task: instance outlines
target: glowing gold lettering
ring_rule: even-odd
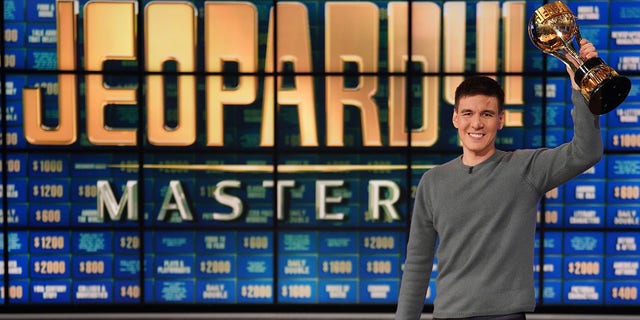
[[[524,43],[525,32],[521,29],[525,22],[525,2],[505,2],[503,6],[504,56],[504,71],[508,73],[515,73],[523,71],[524,61],[524,54],[513,54],[515,53],[524,53]],[[506,75],[504,79],[505,99],[505,104],[523,104],[523,76]],[[518,123],[510,123],[507,125],[516,126],[523,126],[522,122]]]
[[[77,132],[77,105],[76,96],[77,84],[76,75],[69,73],[59,73],[58,78],[59,91],[58,96],[58,125],[54,128],[43,125],[42,110],[43,105],[41,88],[25,88],[23,92],[23,105],[25,138],[30,144],[49,145],[68,145],[76,142]],[[56,16],[58,69],[66,71],[76,70],[76,18],[74,1],[57,1]]]
[[[465,71],[466,39],[466,28],[460,26],[466,25],[466,3],[461,1],[447,2],[443,4],[443,22],[444,36],[443,43],[444,51],[443,55],[444,65],[444,71],[448,73],[462,73]],[[454,104],[456,86],[464,80],[464,76],[445,76],[443,86],[443,98],[450,104]]]
[[[258,65],[257,48],[258,44],[257,9],[252,3],[218,3],[206,2],[205,7],[205,71],[219,74],[206,77],[207,135],[207,146],[224,146],[224,125],[223,106],[228,105],[246,105],[255,101],[257,94],[257,78],[253,76],[240,76],[237,85],[233,87],[226,87],[223,83],[223,78],[221,74],[225,62],[237,62],[239,74],[257,72]]]
[[[354,3],[328,2],[325,7],[326,16],[325,47],[325,70],[330,73],[342,73],[346,62],[356,63],[359,73],[372,73],[378,71],[379,21],[379,10],[375,4],[358,2]],[[361,110],[363,146],[382,146],[379,125],[378,107],[372,98],[377,90],[377,76],[358,76],[358,88],[345,88],[343,84],[343,76],[326,75],[326,118],[327,146],[344,146],[344,106],[352,106]]]
[[[498,46],[499,38],[495,35],[499,35],[499,15],[500,11],[499,2],[495,1],[485,1],[477,3],[476,16],[476,70],[480,73],[490,73],[498,71]]]
[[[123,60],[135,60],[137,57],[135,44],[136,40],[136,27],[135,29],[137,6],[137,1],[108,2],[104,1],[87,2],[84,8],[84,28],[85,62],[86,69],[92,72],[102,71],[104,62],[112,59]],[[87,136],[90,142],[97,145],[136,145],[136,129],[127,130],[123,129],[117,130],[107,127],[105,123],[104,110],[107,105],[136,105],[136,89],[109,88],[104,82],[102,73],[89,73],[86,77],[86,100]]]
[[[177,72],[194,72],[196,68],[196,46],[197,32],[196,9],[191,3],[152,2],[145,9],[145,30],[146,70],[153,72],[159,72],[163,70],[163,63],[172,60],[177,64]],[[152,74],[147,77],[147,90],[146,99],[148,116],[147,121],[148,140],[152,145],[183,146],[194,144],[196,137],[196,80],[194,75],[184,74],[178,75],[177,86],[177,99],[178,123],[175,128],[168,128],[164,116],[166,107],[165,102],[163,74]]]
[[[411,61],[422,64],[424,72],[433,73],[439,71],[440,39],[440,11],[438,6],[432,3],[413,3],[412,8],[412,46]],[[422,96],[422,127],[411,131],[411,146],[432,146],[438,139],[439,89],[439,78],[432,76],[423,76],[421,80],[424,92]],[[390,3],[388,12],[389,16],[389,72],[407,72],[408,52],[408,7],[406,3]],[[389,98],[389,146],[404,146],[408,144],[406,103],[406,92],[407,82],[405,77],[392,77],[390,81]]]
[[[325,4],[325,44],[324,49],[325,97],[315,98],[311,35],[307,8],[304,2],[277,2],[278,20],[270,13],[264,61],[264,86],[263,90],[260,147],[274,146],[279,107],[297,107],[301,146],[319,146],[315,107],[324,107],[326,136],[326,146],[345,146],[345,108],[354,106],[361,115],[362,145],[367,146],[382,146],[378,105],[373,99],[378,89],[379,22],[388,16],[388,71],[403,74],[389,76],[389,146],[433,146],[438,139],[438,114],[442,98],[452,105],[454,91],[466,70],[466,1],[420,2],[389,1],[386,11],[373,2],[329,2]],[[25,138],[29,143],[41,145],[68,145],[77,142],[78,88],[76,61],[84,61],[87,140],[94,145],[138,145],[136,128],[114,128],[105,122],[105,113],[122,106],[138,107],[137,95],[141,89],[121,86],[112,87],[104,79],[109,73],[104,63],[116,60],[137,61],[137,29],[138,1],[89,1],[84,6],[84,57],[76,57],[77,15],[76,1],[59,0],[57,4],[58,70],[65,71],[58,75],[59,91],[58,123],[55,127],[45,124],[41,88],[24,88],[23,96]],[[192,3],[180,1],[149,1],[145,9],[145,67],[146,135],[151,145],[186,146],[196,142],[196,77],[192,74],[197,71],[197,11]],[[204,3],[204,45],[206,146],[224,146],[224,107],[255,105],[258,91],[258,34],[258,9],[250,2],[208,2]],[[523,104],[523,77],[516,74],[524,70],[525,1],[502,1],[502,16],[499,1],[476,2],[477,40],[476,71],[497,76],[500,66],[507,73],[504,77],[505,104]],[[420,64],[427,76],[418,76],[422,92],[420,128],[407,126],[407,97],[410,75],[406,74],[408,61]],[[175,62],[177,83],[177,124],[171,127],[167,124],[166,78],[172,75],[163,72],[168,62]],[[522,110],[506,110],[506,126],[523,126]],[[445,75],[442,90],[435,73],[439,73],[441,50]],[[504,57],[498,57],[500,19],[502,19]],[[546,12],[537,12],[538,19],[546,18],[561,9],[553,7]],[[283,84],[286,76],[294,80],[290,86]],[[236,83],[227,82],[229,74],[237,77]],[[235,73],[228,67],[233,64],[238,67]],[[352,79],[355,84],[347,85],[344,81]],[[355,66],[353,76],[347,67]],[[408,20],[409,10],[414,16]],[[290,64],[293,70],[284,70]]]
[[[274,70],[274,59],[277,66],[277,74],[282,72],[283,63],[288,62],[293,64],[294,72],[312,73],[311,44],[307,8],[302,3],[283,3],[277,4],[278,16],[277,25],[274,30],[273,8],[270,14],[265,65],[266,74],[272,74]],[[298,109],[298,121],[300,128],[300,146],[318,146],[313,85],[313,78],[309,76],[296,75],[294,88],[282,89],[282,76],[278,76],[277,93],[274,89],[274,76],[266,76],[264,83],[263,110],[261,139],[260,146],[274,146],[274,113],[278,116],[274,104],[274,93],[277,94],[277,105],[295,105]],[[275,51],[274,44],[274,32],[277,32],[277,57],[273,56]]]
[[[496,75],[498,71],[498,41],[500,14],[500,4],[496,1],[477,2],[476,19],[476,72]],[[503,42],[504,68],[505,72],[513,73],[522,72],[524,63],[524,54],[513,54],[524,52],[524,25],[525,3],[520,1],[510,1],[503,4],[502,12],[503,24]],[[445,72],[464,72],[464,45],[465,35],[463,30],[459,30],[459,25],[464,24],[466,19],[464,11],[465,3],[447,2],[444,6],[444,23],[445,33],[444,46]],[[504,77],[505,104],[523,104],[523,78],[519,75],[508,75]],[[453,104],[455,89],[463,77],[459,76],[445,76],[444,98],[448,103]],[[522,111],[516,110],[505,110],[506,126],[513,127],[523,127],[523,118]]]
[[[500,19],[500,11],[499,2],[488,1],[486,2],[481,2],[477,4],[477,22],[476,26],[477,34],[477,71],[481,73],[494,73],[498,71],[498,40],[499,28],[498,23]],[[517,18],[524,15],[523,7],[514,6],[514,3],[505,3],[503,8],[504,44],[503,50],[504,52],[505,72],[511,72],[522,71],[523,61],[523,54],[518,57],[514,57],[511,50],[518,49],[523,53],[524,47],[524,33],[520,26],[524,23],[522,19]],[[522,76],[505,76],[504,80],[505,104],[522,103]],[[522,112],[511,110],[505,110],[505,126],[522,126],[523,122],[522,116]],[[515,91],[519,81],[520,92]]]

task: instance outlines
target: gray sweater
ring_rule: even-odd
[[[603,148],[598,117],[591,114],[582,95],[575,89],[572,93],[574,128],[574,140],[554,148],[531,149],[508,152],[498,150],[488,159],[472,168],[464,165],[460,157],[427,171],[422,177],[416,193],[407,249],[395,320],[420,319],[435,255],[438,261],[437,293],[434,304],[434,317],[454,318],[533,311],[535,306],[533,271],[534,239],[538,204],[544,193],[575,177],[594,165],[601,159]]]

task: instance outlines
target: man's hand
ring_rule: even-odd
[[[582,60],[585,61],[592,58],[598,57],[597,51],[595,47],[592,43],[585,39],[581,39],[579,44],[580,46],[579,55]],[[580,88],[574,79],[575,74],[571,68],[567,66],[567,71],[570,77],[572,88],[576,90],[580,90]]]

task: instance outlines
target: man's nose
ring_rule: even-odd
[[[480,116],[474,116],[472,120],[472,125],[474,129],[484,128],[484,124]]]

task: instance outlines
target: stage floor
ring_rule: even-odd
[[[25,313],[15,314],[5,314],[0,314],[0,319],[23,320],[43,320],[47,319],[56,320],[141,320],[149,320],[153,319],[164,320],[185,320],[208,319],[243,320],[303,320],[307,319],[312,320],[393,320],[393,315],[385,313],[322,313],[318,314],[308,313],[109,313],[105,314],[99,313],[84,314],[74,313],[38,314],[29,314]],[[595,315],[573,314],[528,314],[526,319],[531,320],[634,320],[640,319],[640,315],[615,315],[599,314]],[[424,314],[422,319],[427,320],[432,318],[430,314]]]

